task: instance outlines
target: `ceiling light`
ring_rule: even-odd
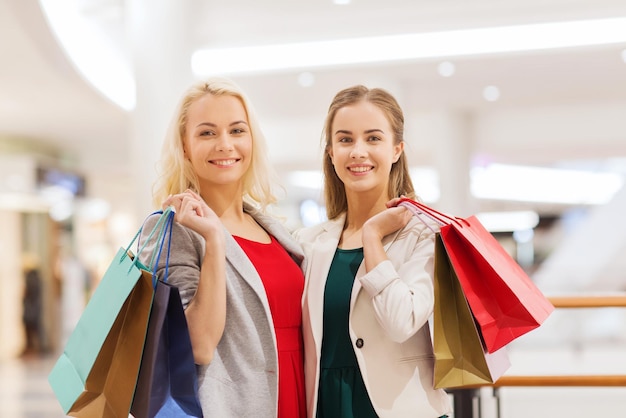
[[[384,36],[323,41],[227,48],[215,48],[198,50],[192,56],[191,64],[193,72],[199,77],[215,74],[256,73],[283,70],[394,61],[527,51],[621,43],[626,42],[626,17],[605,19],[533,24]]]
[[[488,86],[484,88],[483,93],[483,98],[488,101],[492,102],[497,101],[500,97],[500,93],[499,89],[495,86]]]
[[[484,227],[491,232],[506,232],[531,230],[537,226],[539,222],[539,215],[533,211],[511,211],[507,212],[485,212],[477,213],[476,216]]]
[[[449,77],[453,75],[455,71],[455,65],[448,61],[443,61],[445,62],[441,62],[438,66],[438,72],[441,76],[445,77]]]
[[[624,186],[624,178],[621,174],[606,172],[594,172],[578,170],[570,170],[538,167],[497,164],[491,164],[484,167],[476,167],[471,170],[471,192],[476,198],[516,201],[565,204],[606,204]]]
[[[311,87],[315,82],[315,76],[310,72],[304,72],[299,74],[298,79],[298,83],[303,87]]]
[[[41,8],[49,24],[51,30],[66,53],[81,75],[107,98],[125,110],[132,110],[135,106],[135,81],[129,61],[122,51],[115,46],[111,38],[101,31],[78,12],[75,1],[51,0],[39,0]]]

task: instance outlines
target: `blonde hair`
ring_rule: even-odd
[[[336,94],[329,107],[323,130],[324,156],[323,164],[325,205],[328,219],[334,219],[343,213],[347,211],[347,201],[344,184],[336,174],[329,152],[332,146],[332,125],[337,112],[341,108],[352,105],[361,101],[366,101],[380,108],[385,114],[391,126],[395,145],[404,141],[404,118],[402,110],[394,97],[384,89],[377,88],[369,89],[361,84],[340,91]],[[408,162],[403,151],[397,162],[393,164],[390,172],[388,188],[389,194],[388,199],[402,195],[411,198],[415,198],[414,187],[411,180],[408,168]]]
[[[277,201],[272,191],[271,184],[277,177],[269,163],[265,138],[261,130],[254,110],[250,101],[237,84],[227,78],[213,77],[191,86],[183,95],[177,106],[164,140],[161,156],[158,167],[158,178],[153,187],[153,203],[158,209],[169,195],[180,193],[190,188],[199,193],[199,182],[190,162],[185,158],[183,144],[186,133],[186,126],[188,119],[188,112],[191,105],[200,98],[206,95],[223,96],[232,96],[237,98],[242,102],[248,119],[252,140],[252,158],[250,166],[243,178],[244,201],[263,209]]]

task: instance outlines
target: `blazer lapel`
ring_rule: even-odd
[[[254,266],[243,250],[229,232],[224,227],[224,231],[226,240],[226,247],[225,251],[226,259],[237,272],[242,279],[256,292],[265,306],[269,307],[265,293],[263,284]]]
[[[323,331],[323,313],[324,294],[326,282],[329,270],[336,251],[344,224],[344,218],[343,216],[335,220],[327,222],[324,226],[324,231],[317,236],[311,247],[310,259],[307,259],[307,271],[305,276],[309,278],[307,285],[307,301],[309,310],[314,313],[310,318],[313,335],[319,350],[321,343]]]
[[[250,214],[258,224],[262,226],[266,231],[275,237],[277,241],[281,244],[298,265],[301,266],[304,258],[303,250],[284,225],[280,221],[273,217],[265,214],[259,211],[252,206],[244,202],[244,211]]]
[[[267,297],[263,283],[256,269],[241,247],[224,226],[224,232],[226,244],[225,253],[226,259],[244,282],[246,282],[258,297],[262,304],[268,318],[272,318]],[[256,220],[258,213],[249,205],[244,202],[244,211],[249,212]]]
[[[268,318],[272,318],[267,297],[263,283],[256,269],[243,250],[225,227],[224,231],[226,242],[226,259],[239,274],[239,275],[253,290],[259,298],[266,312]],[[296,262],[300,265],[304,257],[302,250],[284,227],[271,217],[263,214],[247,203],[244,203],[244,211],[248,213],[269,233],[275,237],[288,252]]]

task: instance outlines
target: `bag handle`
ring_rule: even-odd
[[[157,238],[157,244],[153,250],[149,263],[151,269],[153,280],[153,286],[156,287],[156,283],[157,277],[156,272],[158,265],[158,260],[160,260],[164,244],[167,236],[168,243],[165,267],[165,275],[162,280],[167,283],[172,232],[175,212],[173,206],[170,206],[164,210],[159,210],[150,214],[143,223],[138,232],[139,236],[146,222],[149,217],[160,213],[161,215],[157,223],[141,248],[143,248],[150,240],[156,228],[161,224]],[[163,225],[162,223],[163,219],[167,219]],[[139,249],[139,238],[137,244]]]
[[[413,214],[419,218],[421,214],[426,216],[437,223],[441,226],[448,225],[454,222],[460,225],[462,219],[457,217],[448,215],[444,213],[438,211],[432,208],[414,200],[404,197],[402,197],[398,205],[403,206],[410,210]]]
[[[158,260],[160,259],[164,243],[166,239],[166,233],[167,235],[167,241],[168,241],[166,258],[165,265],[165,273],[163,279],[162,277],[163,282],[167,282],[168,276],[169,264],[169,260],[170,256],[172,232],[173,227],[174,211],[172,210],[168,215],[167,222],[163,230],[163,234],[161,236],[159,248],[155,263],[152,271],[153,277],[153,286],[156,288],[157,277],[156,272],[158,264]]]
[[[164,229],[166,225],[165,222],[173,211],[173,207],[168,207],[165,211],[161,211],[155,212],[152,214],[162,213],[154,227],[152,229],[148,237],[144,243],[140,248],[138,239],[143,229],[143,224],[138,230],[126,248],[120,260],[121,261],[130,254],[130,249],[136,240],[138,243],[138,251],[134,258],[130,268],[138,263],[139,256],[142,252],[147,244],[158,230],[158,235],[159,239],[162,237]]]

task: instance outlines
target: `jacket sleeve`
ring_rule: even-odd
[[[379,264],[371,271],[359,278],[362,286],[372,299],[375,314],[380,324],[394,342],[402,343],[413,336],[428,320],[434,310],[434,247],[435,233],[419,221],[412,220],[386,251],[389,259]]]
[[[157,264],[156,273],[158,278],[178,288],[184,308],[186,308],[196,292],[200,275],[200,267],[202,262],[204,241],[198,234],[173,221],[170,244],[169,234],[166,234],[165,241]],[[153,237],[146,245],[139,255],[140,261],[149,268],[153,267],[155,260],[151,259],[158,241]],[[140,248],[148,237],[150,232],[158,220],[158,215],[152,215],[146,220],[139,238]],[[168,245],[169,247],[169,260],[168,257]]]

